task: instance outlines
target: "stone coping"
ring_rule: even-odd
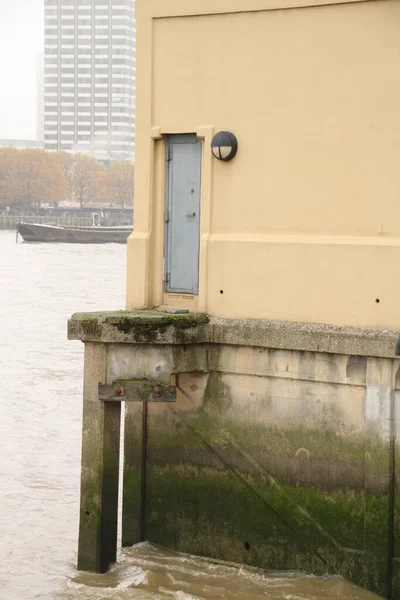
[[[322,324],[255,319],[225,318],[208,317],[204,314],[191,313],[187,314],[170,314],[153,310],[121,311],[86,313],[75,313],[68,322],[68,339],[86,342],[99,342],[104,343],[176,345],[212,343],[221,345],[250,346],[279,349],[391,358],[395,358],[395,347],[400,331],[396,330],[335,326]]]
[[[92,313],[78,313],[73,315],[68,323],[68,339],[109,343],[146,344],[160,344],[164,345],[177,344],[202,343],[209,341],[209,317],[203,314],[192,313],[184,314],[170,314],[152,310],[144,310],[140,311],[119,311]]]

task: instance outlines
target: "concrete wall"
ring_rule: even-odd
[[[102,438],[104,432],[115,427],[119,413],[108,413],[116,403],[96,400],[98,383],[122,385],[156,382],[163,386],[176,383],[176,401],[140,401],[139,396],[125,403],[125,434],[123,544],[129,546],[144,539],[177,550],[272,569],[302,570],[312,573],[339,574],[386,597],[400,599],[399,473],[400,395],[400,367],[392,352],[397,332],[302,326],[285,323],[208,319],[201,315],[167,316],[146,311],[142,314],[121,312],[101,315],[76,315],[70,323],[69,337],[86,341],[81,522],[80,567],[93,565],[93,541],[99,528],[93,516],[94,490],[100,490],[96,506],[117,506],[115,485],[104,488],[101,471],[94,468],[102,451],[104,465],[115,463],[117,443]],[[102,547],[108,557],[111,553],[108,537]]]
[[[391,360],[272,350],[244,347],[216,346],[209,353],[208,373],[182,373],[178,380],[178,398],[175,404],[149,404],[147,430],[146,499],[145,540],[181,551],[271,569],[303,570],[307,572],[339,574],[384,595],[388,592],[389,544],[391,540],[390,497],[391,482]],[[156,360],[150,355],[151,371],[138,370],[138,352],[135,348],[115,347],[108,350],[109,362],[108,377],[110,381],[153,374],[166,369],[166,353],[159,352]],[[133,436],[128,426],[126,436]]]
[[[400,1],[340,3],[276,2],[269,0],[206,1],[202,0],[136,0],[138,40],[137,157],[135,189],[135,231],[128,243],[128,308],[182,303],[180,299],[163,293],[162,274],[164,222],[164,134],[194,132],[204,141],[201,212],[200,283],[199,297],[182,301],[185,305],[213,315],[232,317],[261,317],[337,324],[397,327],[400,284],[396,274],[400,257],[400,205],[398,201],[400,144],[399,22]],[[211,157],[210,144],[213,134],[224,128],[235,132],[239,142],[239,153],[231,163],[220,163]]]

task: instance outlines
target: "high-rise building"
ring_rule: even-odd
[[[134,160],[134,147],[135,131],[134,114],[136,71],[136,28],[134,14],[134,0],[45,0],[45,148],[49,150],[63,150],[90,154],[100,160]]]
[[[44,53],[39,53],[41,54],[37,54],[36,77],[37,77],[36,96],[36,138],[39,142],[44,140]]]

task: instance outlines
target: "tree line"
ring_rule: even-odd
[[[14,207],[21,206],[37,208],[44,204],[58,206],[60,202],[69,201],[79,202],[81,208],[87,204],[102,204],[124,207],[133,205],[134,164],[126,162],[116,162],[108,168],[102,166],[93,158],[84,154],[72,154],[64,152],[51,153],[44,150],[32,149],[20,150],[10,147],[0,148],[0,205]]]

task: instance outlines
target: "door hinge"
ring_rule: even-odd
[[[170,210],[166,210],[165,212],[165,216],[164,217],[165,223],[169,223],[171,220],[171,212]]]
[[[170,280],[170,271],[168,271],[166,257],[164,257],[163,260],[163,281],[164,283],[168,283]]]
[[[168,162],[172,161],[172,147],[173,146],[169,145],[167,147],[166,157],[166,161]]]

